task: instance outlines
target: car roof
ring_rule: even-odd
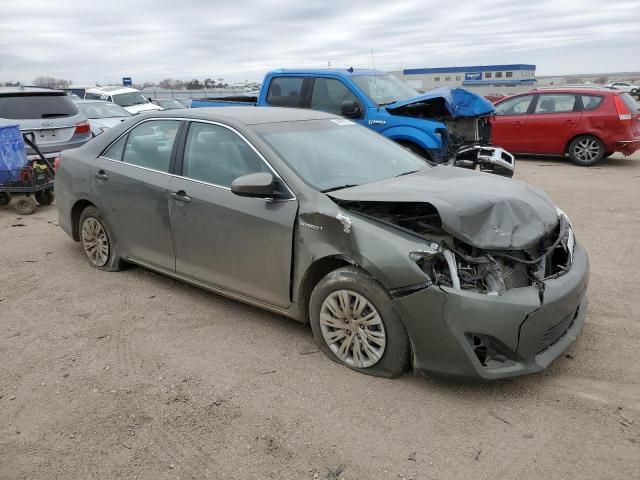
[[[325,69],[279,69],[269,72],[269,74],[290,74],[313,75],[336,75],[348,77],[353,76],[369,75],[386,76],[391,74],[387,72],[370,69],[355,69],[351,68],[347,69],[332,69],[329,68]]]
[[[541,87],[535,88],[526,92],[522,92],[519,94],[526,93],[580,93],[599,94],[606,93],[617,94],[622,93],[622,91],[600,86],[592,86],[586,85],[584,86],[569,86],[547,87]]]
[[[210,107],[186,109],[179,114],[175,112],[180,110],[168,110],[137,114],[136,117],[151,117],[155,118],[170,117],[175,117],[199,120],[219,121],[223,123],[231,123],[249,125],[315,120],[338,118],[343,118],[336,115],[320,111],[307,109],[276,107],[262,107],[245,106],[241,107]]]
[[[114,105],[113,102],[106,101],[102,100],[92,99],[80,99],[78,100],[74,100],[74,103],[79,104],[103,104]]]
[[[120,86],[105,86],[101,87],[95,87],[86,89],[86,92],[91,93],[100,93],[111,94],[111,95],[115,94],[128,93],[139,92],[139,90],[133,88]]]
[[[48,95],[67,95],[67,92],[60,90],[43,87],[35,87],[20,86],[16,87],[0,87],[0,96],[13,96],[22,94],[27,95]]]

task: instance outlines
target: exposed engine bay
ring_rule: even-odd
[[[491,126],[488,115],[464,117],[452,115],[443,96],[421,100],[389,111],[393,114],[415,118],[436,120],[445,124],[446,128],[439,131],[447,152],[442,162],[462,168],[475,169],[512,178],[515,166],[514,156],[500,147],[491,146]]]
[[[569,220],[563,213],[559,213],[557,224],[551,232],[543,236],[535,246],[522,250],[489,250],[476,248],[453,237],[443,230],[440,216],[436,208],[428,203],[354,202],[341,202],[342,206],[353,212],[421,237],[426,241],[425,249],[411,253],[411,257],[428,278],[427,284],[471,291],[491,295],[500,295],[513,288],[537,286],[544,291],[544,280],[560,276],[567,272],[571,266],[575,241]]]

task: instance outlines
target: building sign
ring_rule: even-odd
[[[480,72],[467,72],[469,73],[465,73],[465,80],[481,80],[482,78],[482,73]]]
[[[132,78],[130,77],[124,77],[123,76],[122,81],[123,86],[132,86]]]

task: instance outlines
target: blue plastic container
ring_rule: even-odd
[[[15,182],[20,178],[20,172],[27,164],[27,159],[23,137],[18,125],[0,125],[0,185]]]

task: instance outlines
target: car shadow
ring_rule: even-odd
[[[565,166],[583,169],[625,168],[637,167],[638,163],[636,159],[630,156],[628,158],[621,155],[617,155],[607,158],[596,164],[594,166],[586,167],[575,165],[570,161],[568,157],[540,155],[539,156],[525,155],[516,155],[516,162],[521,162],[519,161],[530,163],[538,162],[538,166],[544,167],[559,166]]]

